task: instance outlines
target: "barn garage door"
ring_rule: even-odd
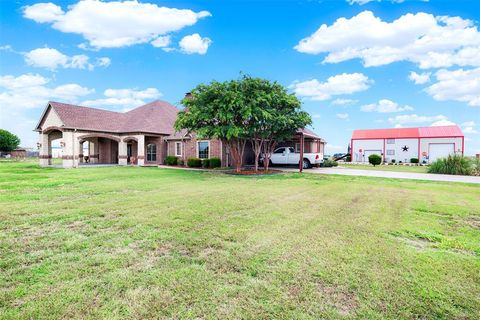
[[[368,162],[369,161],[368,158],[371,154],[374,154],[381,155],[383,151],[381,150],[365,150],[364,153],[364,162]]]
[[[448,156],[450,154],[454,154],[454,144],[452,143],[448,143],[442,144],[438,143],[431,143],[433,144],[429,144],[429,158],[430,162],[432,162],[439,158],[443,158]]]

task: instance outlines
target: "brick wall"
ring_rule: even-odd
[[[197,140],[194,136],[194,138],[182,141],[178,140],[172,140],[168,142],[167,153],[169,155],[175,156],[175,142],[182,142],[182,157],[178,158],[183,158],[185,162],[189,158],[193,158],[198,157],[197,150],[197,141],[209,141],[209,157],[212,158],[216,157],[222,159],[223,156],[222,151],[222,145],[221,141],[216,139],[208,140],[203,140],[205,139]],[[221,165],[224,165],[223,160]]]

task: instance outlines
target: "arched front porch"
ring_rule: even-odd
[[[61,154],[62,166],[66,168],[78,167],[83,165],[96,164],[120,164],[120,145],[122,144],[120,136],[100,133],[89,132],[72,129],[67,129],[59,127],[50,127],[40,132],[40,137],[38,145],[39,149],[39,162],[41,166],[48,166],[52,165],[52,142],[59,140],[57,153]]]
[[[63,167],[68,168],[98,164],[111,165],[156,165],[161,163],[164,154],[162,144],[161,136],[146,136],[142,134],[128,135],[121,135],[61,128],[62,127],[52,127],[40,132],[40,139],[39,143],[40,155],[40,166],[47,166],[52,165],[52,141],[59,140],[59,145],[61,149]]]
[[[88,165],[89,164],[119,164],[119,148],[120,138],[116,136],[112,135],[97,133],[92,133],[90,134],[84,134],[77,137],[78,141],[80,145],[79,150],[80,152],[78,156],[80,164]],[[87,148],[84,148],[85,144]],[[86,155],[84,152],[85,149]]]

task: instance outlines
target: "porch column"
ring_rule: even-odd
[[[121,165],[127,165],[127,143],[122,140],[121,139],[118,143],[119,145],[119,149],[118,164]]]
[[[39,165],[42,166],[47,166],[51,164],[51,157],[52,159],[50,144],[48,134],[42,133],[40,133],[39,136],[40,149],[39,152]]]
[[[88,142],[89,144],[89,159],[90,163],[98,163],[99,149],[98,142],[98,138],[93,138]]]
[[[145,161],[145,137],[144,135],[141,135],[137,136],[138,140],[137,157],[137,165],[139,166],[143,166]]]
[[[63,168],[73,168],[74,166],[75,145],[78,144],[74,139],[74,132],[72,131],[65,131],[67,132],[63,132],[62,145],[63,143],[62,149]]]
[[[78,145],[79,145],[78,148],[78,164],[80,164],[84,162],[83,155],[84,157],[83,152],[83,142],[79,142]]]

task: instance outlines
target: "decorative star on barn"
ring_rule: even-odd
[[[402,147],[402,150],[405,152],[407,152],[409,148],[409,147],[405,145],[406,146]]]

